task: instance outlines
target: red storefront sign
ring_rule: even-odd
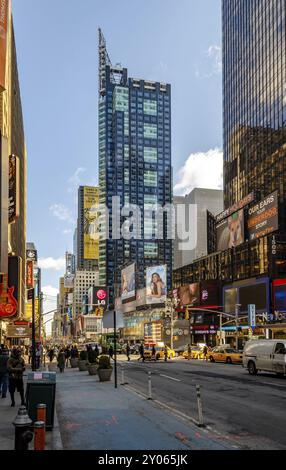
[[[14,296],[14,287],[8,287],[7,278],[9,277],[3,273],[1,276],[0,274],[0,318],[8,318],[12,317],[16,315],[18,310],[18,303],[15,297]]]

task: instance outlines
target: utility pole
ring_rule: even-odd
[[[235,318],[236,334],[236,350],[238,350],[238,333],[239,335],[238,328],[238,321],[239,311],[239,307],[242,305],[240,304],[235,304]]]

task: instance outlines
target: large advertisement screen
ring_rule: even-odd
[[[238,304],[238,289],[236,288],[229,288],[224,290],[224,312],[227,313],[234,313],[235,311],[235,305]]]
[[[159,265],[161,266],[148,267],[146,271],[146,304],[160,304],[165,302],[167,297],[167,282],[166,284],[167,266],[165,265]]]
[[[198,306],[200,303],[200,288],[199,283],[192,283],[178,288],[178,293],[179,303],[180,307],[187,306],[187,305],[192,306]]]
[[[230,248],[238,246],[244,242],[244,215],[243,208],[228,217],[217,224],[216,230],[217,234],[217,250],[222,251],[226,250]]]
[[[202,281],[201,284],[201,305],[216,308],[220,306],[220,289],[218,281],[214,280],[212,281]]]
[[[134,299],[135,299],[135,263],[133,263],[121,271],[121,296],[122,302],[130,301]]]
[[[253,240],[268,234],[274,231],[278,230],[278,191],[275,191],[264,199],[254,206],[249,208],[248,213],[248,217],[247,224],[249,240]]]
[[[281,279],[277,280],[273,280],[273,296],[274,310],[281,312],[286,312],[286,279]]]
[[[256,312],[260,313],[267,312],[269,308],[269,278],[258,278],[255,280],[251,279],[239,282],[239,284],[235,283],[232,285],[224,287],[224,312],[234,314],[236,304],[238,304],[240,313],[248,313],[248,305],[254,304],[255,306]]]
[[[84,259],[99,259],[99,232],[98,228],[99,208],[99,197],[98,188],[94,187],[90,187],[86,186],[84,189]]]

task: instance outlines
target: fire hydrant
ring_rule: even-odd
[[[15,450],[29,450],[29,444],[33,438],[33,433],[30,429],[32,422],[28,415],[27,410],[25,406],[20,406],[18,413],[13,423],[15,427]]]

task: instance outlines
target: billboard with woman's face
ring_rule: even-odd
[[[130,301],[134,299],[135,297],[135,263],[133,263],[121,271],[121,296],[122,302]]]
[[[152,267],[147,268],[146,273],[146,304],[160,304],[165,302],[167,298],[167,285],[166,281],[167,267],[166,265],[162,265],[158,266]]]

